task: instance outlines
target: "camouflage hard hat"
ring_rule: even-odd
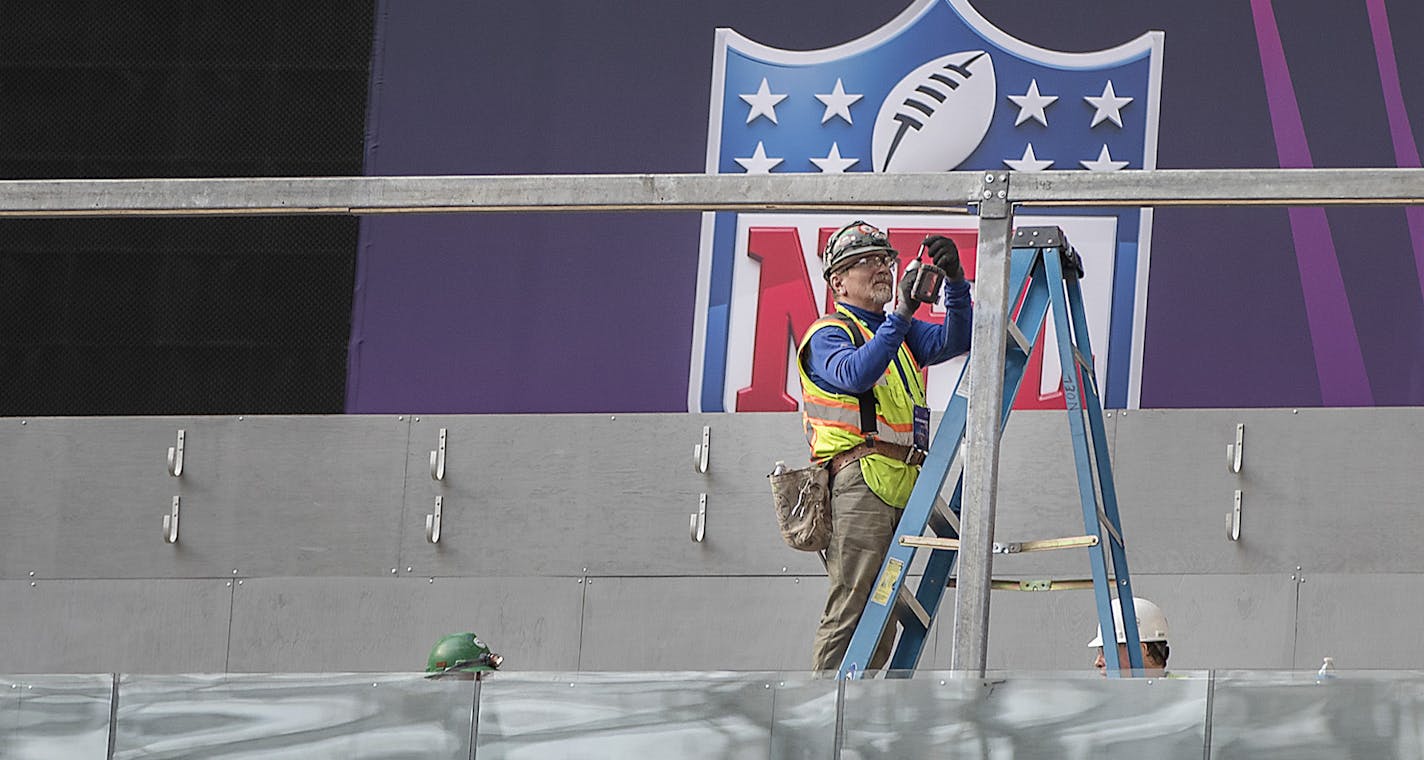
[[[445,636],[436,642],[429,655],[426,669],[426,673],[469,672],[479,672],[497,670],[504,659],[500,655],[492,653],[489,647],[473,633],[463,632]]]
[[[889,244],[887,235],[878,228],[863,221],[856,221],[842,227],[830,236],[822,255],[823,277],[828,281],[831,274],[856,260],[859,255],[875,251],[896,252]]]

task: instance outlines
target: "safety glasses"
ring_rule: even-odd
[[[893,271],[896,267],[898,263],[898,256],[893,253],[886,252],[864,255],[853,262],[845,269],[859,269],[863,268],[874,269],[883,266]]]

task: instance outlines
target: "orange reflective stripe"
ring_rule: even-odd
[[[836,416],[826,416],[814,414],[808,409],[805,415],[807,422],[824,424],[847,430],[861,435],[858,415],[842,417]],[[913,434],[914,423],[897,423],[891,422],[883,417],[877,416],[878,425],[883,433],[887,429],[896,433]]]
[[[812,402],[808,398],[808,403],[813,403],[822,406],[859,410],[859,405],[858,400],[854,402],[848,402],[840,398],[832,396],[819,396]]]
[[[914,426],[912,422],[908,424],[898,424],[889,422],[882,417],[877,417],[878,421],[883,425],[897,432],[906,433],[913,433]]]
[[[847,426],[853,429],[857,432],[861,432],[859,424],[860,419],[858,414],[837,415],[833,414],[821,414],[815,413],[809,408],[805,410],[805,415],[808,420],[815,422],[833,423],[839,425]]]
[[[859,425],[829,420],[819,419],[821,420],[814,420],[819,428],[824,428],[829,427],[844,430],[858,436],[862,435]]]
[[[810,397],[805,399],[803,408],[809,410],[814,407],[818,413],[836,419],[859,419],[859,403],[848,404],[839,399],[828,399],[824,397]]]

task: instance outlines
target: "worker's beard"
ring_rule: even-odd
[[[871,289],[871,293],[875,300],[883,305],[891,302],[893,295],[893,285],[887,282],[877,282],[872,284]]]

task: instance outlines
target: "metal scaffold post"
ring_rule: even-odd
[[[960,559],[953,634],[952,669],[984,673],[987,661],[987,643],[999,456],[999,435],[1004,388],[1006,323],[1008,316],[1009,250],[1013,224],[1013,207],[1008,201],[1008,173],[986,173],[979,208],[979,233],[976,265],[975,308],[970,359],[968,366],[970,392],[968,401]]]

